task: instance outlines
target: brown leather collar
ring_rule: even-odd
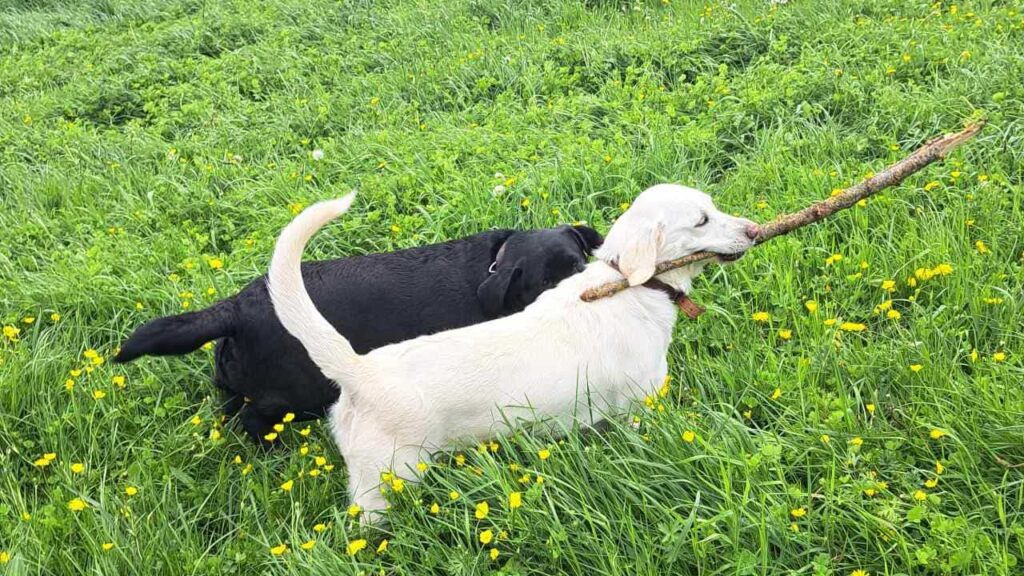
[[[643,287],[660,291],[667,295],[679,308],[684,314],[692,320],[707,311],[690,299],[686,293],[678,290],[666,283],[653,277],[642,285]],[[616,262],[608,264],[621,274]]]

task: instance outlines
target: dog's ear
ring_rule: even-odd
[[[594,229],[584,225],[575,225],[569,228],[570,232],[575,235],[576,239],[580,243],[584,253],[590,255],[594,250],[602,245],[604,241],[603,236]]]
[[[502,316],[506,309],[506,298],[523,273],[518,261],[514,266],[501,268],[490,274],[486,280],[479,285],[477,292],[477,296],[487,315],[493,317]]]
[[[601,248],[601,256],[603,260],[617,262],[618,268],[628,281],[630,286],[641,285],[655,275],[657,256],[664,239],[664,225],[657,221],[631,217],[630,225],[622,226],[625,222],[616,223],[616,228]],[[627,212],[622,218],[630,218],[631,215]]]

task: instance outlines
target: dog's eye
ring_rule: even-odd
[[[701,227],[707,224],[709,220],[709,219],[707,214],[703,214],[701,220],[694,226],[697,227]]]

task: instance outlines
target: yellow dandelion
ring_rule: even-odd
[[[944,473],[945,469],[944,465],[939,461],[936,461],[935,465],[936,475],[940,475]]]
[[[85,470],[85,465],[82,463],[73,463],[70,467],[71,472],[77,474],[82,474]]]
[[[923,501],[927,499],[927,495],[924,491],[919,489],[914,492],[913,497],[915,500],[919,501]]]
[[[508,501],[509,509],[513,510],[521,507],[522,503],[522,498],[520,492],[511,492],[508,496]]]
[[[909,366],[909,367],[911,371],[916,373],[923,369],[923,365],[919,364],[913,364]]]
[[[869,572],[866,571],[861,569],[858,569],[853,571],[850,575],[851,576],[870,576]]]
[[[283,424],[279,423],[273,425],[274,432],[275,431],[279,433],[284,431],[285,427]]]
[[[936,428],[930,431],[929,435],[931,439],[936,440],[942,439],[946,435],[945,431],[940,429]]]
[[[829,444],[830,442],[830,436],[826,434],[822,434],[819,438],[821,442],[825,444]]]
[[[900,312],[896,310],[891,309],[886,312],[886,317],[891,320],[898,320],[902,317]]]
[[[550,450],[546,449],[542,449],[538,451],[538,456],[543,462],[543,460],[547,460],[550,456],[551,455]]]
[[[200,416],[199,415],[195,415],[190,421],[192,425],[196,426],[200,425],[202,421]]]
[[[435,515],[436,515],[440,512],[440,508],[439,503],[435,502],[433,503],[432,503],[429,509],[430,514]]]
[[[803,518],[807,513],[806,507],[801,507],[790,510],[790,514],[793,518],[798,519]]]
[[[290,479],[281,484],[280,487],[283,491],[291,491],[293,487],[295,481]]]
[[[455,501],[459,499],[460,498],[460,494],[456,491],[452,491],[450,492],[449,493],[449,497],[451,501]]]
[[[300,543],[300,548],[304,550],[308,550],[312,549],[315,545],[316,544],[316,540],[315,539],[311,539],[301,544]]]
[[[479,535],[479,539],[482,544],[489,544],[493,539],[493,531],[489,529],[482,531]]]
[[[355,518],[361,513],[361,508],[358,504],[354,503],[347,508],[347,514],[351,517]]]
[[[322,533],[322,532],[326,531],[327,527],[326,524],[322,523],[317,523],[319,524],[314,525],[313,530],[318,533]]]
[[[8,563],[10,560],[10,554],[6,551],[0,551],[0,565],[4,565]]]
[[[391,483],[391,487],[394,492],[399,493],[404,492],[404,480],[400,478],[394,478]]]
[[[834,318],[830,318],[823,321],[824,326],[830,326],[830,327],[836,324],[838,319]]]
[[[288,423],[292,422],[295,418],[295,414],[291,412],[287,412],[282,419],[282,422],[287,423]]]
[[[283,544],[270,548],[270,553],[275,556],[279,556],[284,554],[289,550],[286,544],[282,543]]]
[[[117,375],[112,378],[112,384],[120,388],[124,388],[126,384],[125,383],[125,377],[121,375]]]
[[[751,317],[753,321],[758,322],[768,322],[770,319],[770,315],[766,312],[761,311],[753,313]]]
[[[853,446],[861,446],[863,443],[863,439],[860,437],[852,437],[854,438],[850,439],[849,444]]]
[[[416,467],[417,467],[418,472],[423,473],[428,469],[428,465],[424,462],[420,461],[421,462],[418,462]]]
[[[138,491],[137,487],[131,486],[127,486],[125,489],[125,494],[128,496],[133,496],[137,495]]]
[[[311,428],[307,426],[307,427],[304,428],[299,432],[301,436],[306,437],[311,433]]]
[[[271,442],[275,441],[278,437],[278,433],[276,432],[270,432],[265,435],[264,434],[264,439],[270,442]]]
[[[843,257],[841,254],[834,254],[825,259],[825,265],[833,265],[838,262],[842,261]]]
[[[1001,362],[1005,361],[1007,355],[1003,352],[995,352],[992,357],[993,361],[997,362]]]
[[[787,340],[791,339],[792,335],[792,330],[788,329],[779,329],[778,334],[779,338],[783,340]]]
[[[818,308],[817,302],[812,300],[807,300],[804,304],[809,313],[813,314],[817,312]]]
[[[499,557],[500,553],[498,549],[496,548],[491,548],[489,552],[489,556],[492,561],[496,560]]]
[[[853,332],[858,332],[863,331],[867,329],[867,325],[860,323],[849,322],[845,322],[840,325],[840,329],[844,331]]]
[[[991,251],[983,241],[979,239],[975,243],[976,250],[981,254],[987,254],[991,252]]]
[[[484,501],[479,503],[475,506],[475,517],[479,520],[485,519],[489,513],[489,507],[488,502]]]
[[[868,403],[865,407],[868,413],[873,415],[874,414],[876,410],[876,406],[872,403]]]
[[[682,433],[682,438],[684,442],[691,443],[695,441],[696,435],[694,431],[690,430],[687,430]]]
[[[366,548],[368,542],[364,539],[359,539],[351,541],[347,544],[346,550],[347,554],[354,557],[357,553]]]
[[[224,264],[222,260],[218,258],[214,258],[207,261],[210,268],[215,270],[223,268]]]
[[[938,478],[931,478],[927,480],[926,480],[924,484],[926,488],[934,488],[937,486],[938,482]]]
[[[96,389],[98,390],[93,390],[92,394],[92,398],[95,400],[99,400],[105,397],[107,393],[102,390]]]
[[[387,551],[389,543],[388,539],[383,539],[379,544],[376,550],[376,554],[382,554]]]
[[[891,293],[895,291],[895,284],[896,284],[894,280],[884,280],[881,284],[881,289],[887,292]]]
[[[89,508],[89,504],[80,498],[75,498],[68,502],[68,507],[71,511],[78,512],[83,511]]]
[[[109,543],[103,543],[102,546],[103,551],[107,552],[108,551],[112,550],[114,547],[114,543],[113,543],[107,542]]]

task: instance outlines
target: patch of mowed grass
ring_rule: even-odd
[[[749,3],[500,2],[388,3],[273,0],[238,2],[47,1],[8,3],[0,11],[0,406],[0,568],[8,573],[479,573],[938,574],[1018,574],[1024,550],[1024,403],[1022,349],[1024,102],[1024,17],[1004,3],[833,2]],[[762,220],[804,205],[885,166],[929,138],[980,115],[990,122],[984,133],[949,160],[837,218],[764,245],[730,268],[709,268],[693,296],[710,310],[696,322],[681,320],[670,356],[672,383],[601,433],[519,431],[488,445],[442,455],[417,484],[392,484],[388,526],[362,529],[347,514],[343,465],[321,424],[287,424],[278,449],[264,454],[219,418],[208,350],[183,359],[147,359],[122,368],[105,361],[132,327],[152,317],[207,306],[265,271],[275,236],[299,206],[360,188],[357,208],[317,236],[308,257],[332,257],[420,245],[498,226],[534,227],[585,220],[604,231],[640,189],[669,180],[705,188],[723,209]]]

